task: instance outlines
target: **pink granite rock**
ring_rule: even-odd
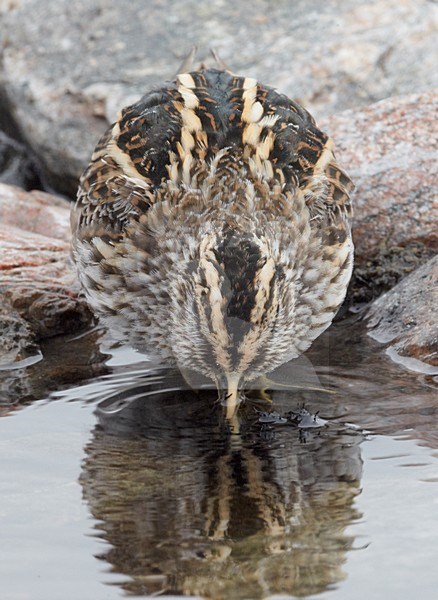
[[[436,183],[438,171],[438,131],[436,124],[438,113],[438,92],[430,91],[425,93],[386,99],[359,110],[349,110],[323,120],[318,124],[334,137],[337,157],[355,181],[353,234],[356,248],[355,273],[352,291],[356,299],[369,300],[392,286],[404,275],[412,271],[432,256],[438,247],[438,204],[436,194]]]
[[[78,295],[78,287],[69,256],[69,204],[61,198],[40,192],[25,192],[16,187],[0,184],[0,328],[1,334],[0,361],[4,363],[25,359],[36,352],[38,340],[64,333],[75,331],[90,321],[91,316],[84,302]]]
[[[70,225],[69,220],[70,202],[61,197],[50,194],[37,190],[27,192],[18,187],[0,183],[0,225],[4,228],[11,226],[25,231],[43,235],[47,238],[55,238],[68,242],[70,238]]]

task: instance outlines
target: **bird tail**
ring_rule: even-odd
[[[198,49],[196,45],[193,45],[190,51],[184,58],[182,63],[177,71],[176,75],[190,72],[194,70],[201,70],[207,68],[203,62],[195,69],[194,68],[194,63]],[[210,48],[210,53],[219,68],[233,75],[234,75],[232,70],[222,59],[218,54],[214,48]]]

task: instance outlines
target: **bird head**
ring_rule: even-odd
[[[224,227],[220,233],[210,233],[204,237],[199,247],[197,259],[191,262],[189,269],[180,280],[182,287],[175,296],[175,303],[172,345],[180,367],[196,371],[214,380],[220,390],[226,390],[227,417],[233,417],[239,403],[240,390],[244,384],[271,370],[295,355],[293,345],[284,342],[285,320],[293,314],[294,285],[287,285],[283,267],[275,259],[264,237],[250,232]]]

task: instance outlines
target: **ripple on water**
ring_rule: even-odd
[[[88,432],[83,456],[75,449],[81,488],[101,550],[93,552],[119,577],[116,588],[132,595],[181,594],[212,598],[266,598],[273,595],[332,597],[341,598],[386,598],[394,589],[402,600],[421,590],[425,599],[434,588],[432,561],[436,532],[433,504],[438,442],[436,431],[436,385],[432,378],[408,373],[382,355],[377,344],[366,338],[358,325],[340,324],[331,328],[302,360],[271,373],[267,389],[273,404],[260,402],[262,382],[257,383],[242,408],[239,434],[231,432],[223,419],[216,392],[204,384],[194,393],[178,373],[152,364],[140,356],[102,346],[83,352],[75,340],[77,372],[83,374],[80,362],[93,356],[95,376],[81,385],[54,394],[38,405],[38,418],[47,420],[46,427],[57,431],[57,405],[68,415],[78,407],[88,408],[62,424],[65,443],[76,434],[81,413]],[[285,415],[304,406],[321,420],[317,429],[301,430]],[[20,415],[31,415],[28,410],[0,423],[18,457],[18,441],[11,435]],[[21,538],[16,529],[12,546],[38,535],[44,544],[44,533],[30,520]],[[39,443],[28,433],[26,450],[20,454],[22,462],[27,453],[38,461]],[[52,509],[55,515],[66,498],[50,487]],[[18,518],[11,498],[2,505],[10,523]],[[96,571],[96,581],[115,583],[114,577]],[[33,472],[34,485],[39,487],[49,474]],[[64,560],[68,561],[68,538],[74,534],[66,527]],[[93,599],[105,598],[109,588],[93,591]],[[77,526],[89,533],[90,521],[77,519]],[[67,460],[59,446],[56,461]],[[28,490],[24,465],[22,490]],[[279,417],[261,420],[261,412]],[[375,564],[384,565],[384,571],[376,571]],[[15,481],[15,498],[21,485]],[[405,562],[412,564],[409,577]]]

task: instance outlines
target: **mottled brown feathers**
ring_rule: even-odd
[[[328,136],[320,131],[307,111],[285,96],[268,87],[262,86],[253,79],[234,76],[227,72],[212,69],[179,75],[176,81],[148,94],[135,104],[122,110],[119,121],[105,134],[95,150],[91,164],[81,180],[82,188],[96,204],[116,202],[121,195],[124,199],[126,212],[131,205],[135,213],[136,186],[140,186],[140,196],[147,187],[157,188],[168,180],[189,185],[195,177],[195,187],[201,183],[207,164],[224,148],[234,160],[244,160],[253,177],[263,177],[279,181],[284,189],[298,186],[307,192],[310,207],[314,204],[313,189],[321,202],[318,176],[322,171],[327,177],[327,187],[322,196],[323,202],[331,208],[348,207],[348,195],[351,190],[351,182],[339,168],[334,158]],[[117,229],[119,214],[116,208],[115,225]],[[121,182],[120,173],[128,179],[126,183]],[[124,222],[122,209],[120,221]]]
[[[291,99],[249,77],[239,77],[225,70],[202,69],[178,75],[175,81],[163,85],[121,111],[118,121],[103,135],[81,180],[76,205],[72,215],[73,255],[90,304],[115,335],[158,358],[200,372],[214,379],[219,387],[226,376],[235,402],[237,383],[247,381],[302,353],[329,324],[343,299],[352,268],[352,246],[350,228],[352,182],[335,160],[332,141],[319,129],[308,112]]]

